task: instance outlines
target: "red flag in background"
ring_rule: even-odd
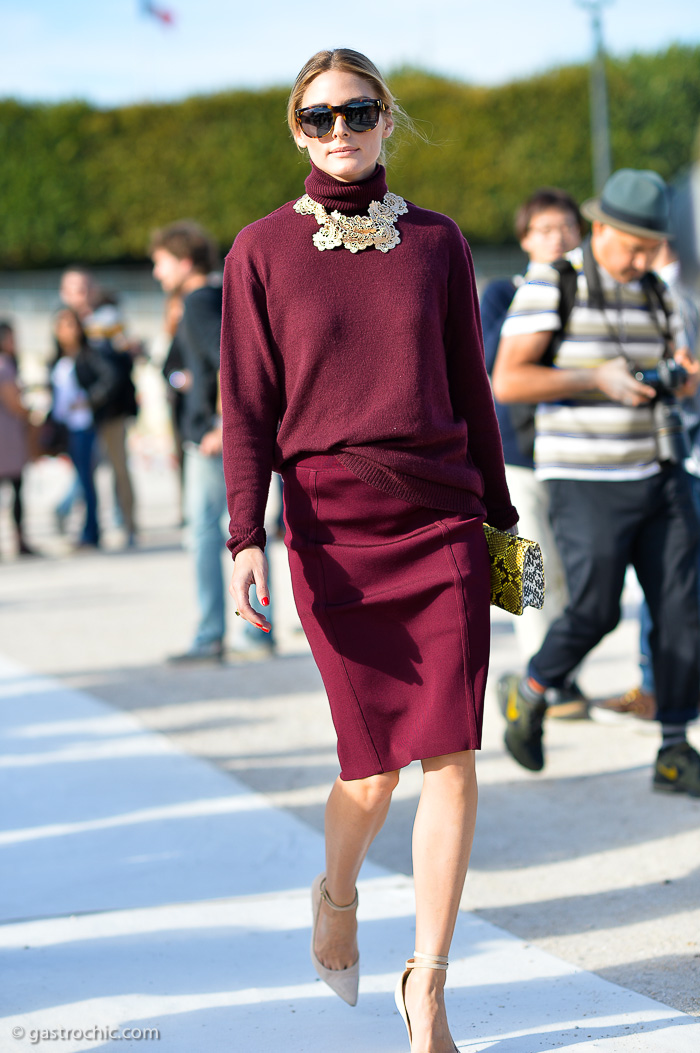
[[[159,7],[147,0],[142,0],[142,8],[143,12],[152,16],[159,20],[163,25],[174,25],[175,19],[174,11]]]

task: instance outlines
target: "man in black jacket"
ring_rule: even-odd
[[[218,381],[222,299],[221,287],[210,284],[209,276],[217,264],[217,250],[213,240],[206,231],[191,221],[180,221],[158,231],[153,235],[150,252],[154,265],[153,274],[167,294],[179,294],[183,302],[183,313],[177,329],[178,344],[184,359],[184,403],[181,427],[184,453],[184,497],[195,562],[199,619],[194,639],[188,650],[172,657],[170,661],[222,660],[225,629],[225,591],[222,562],[225,543],[220,521],[226,510],[226,497],[222,461],[222,434],[218,394]]]

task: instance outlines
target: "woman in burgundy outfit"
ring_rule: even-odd
[[[420,759],[425,774],[413,834],[417,950],[400,979],[396,997],[415,1052],[450,1053],[454,1048],[444,1008],[445,969],[471,849],[477,801],[473,751],[479,748],[489,649],[489,561],[481,523],[510,530],[518,518],[507,491],[499,433],[485,369],[471,255],[458,227],[445,216],[419,208],[388,192],[380,155],[400,113],[380,73],[366,57],[346,48],[314,54],[299,75],[290,96],[288,118],[293,137],[312,162],[304,195],[241,231],[226,260],[221,365],[224,447],[234,570],[230,589],[242,617],[267,632],[269,621],[249,605],[248,592],[253,583],[263,607],[269,603],[263,516],[272,469],[283,474],[288,553],[297,608],[328,694],[337,736],[341,769],[326,808],[326,871],[313,882],[312,960],[320,976],[352,1006],[357,998],[359,968],[355,884],[368,848],[384,822],[401,767]]]

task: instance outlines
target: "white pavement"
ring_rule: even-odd
[[[1,785],[7,828],[0,838],[3,877],[1,942],[4,961],[0,1047],[2,1053],[46,1045],[63,1053],[112,1047],[112,1039],[85,1037],[112,1028],[125,1049],[144,1047],[141,1032],[157,1028],[160,1053],[405,1053],[408,1047],[403,1023],[394,1008],[392,992],[404,958],[413,951],[411,880],[367,862],[360,887],[362,977],[358,1007],[350,1009],[316,979],[308,957],[310,926],[308,886],[322,863],[321,834],[220,769],[182,750],[171,740],[103,701],[0,659]],[[450,1021],[460,1050],[523,1053],[565,1048],[626,1053],[698,1053],[700,1022],[673,1009],[573,966],[464,911],[458,921],[448,981]]]

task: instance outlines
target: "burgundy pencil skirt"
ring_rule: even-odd
[[[338,744],[342,780],[353,780],[401,768],[416,760],[480,748],[490,637],[490,569],[481,516],[471,518],[417,506],[386,494],[359,479],[330,455],[305,458],[283,471],[286,536],[296,607],[329,698]]]

